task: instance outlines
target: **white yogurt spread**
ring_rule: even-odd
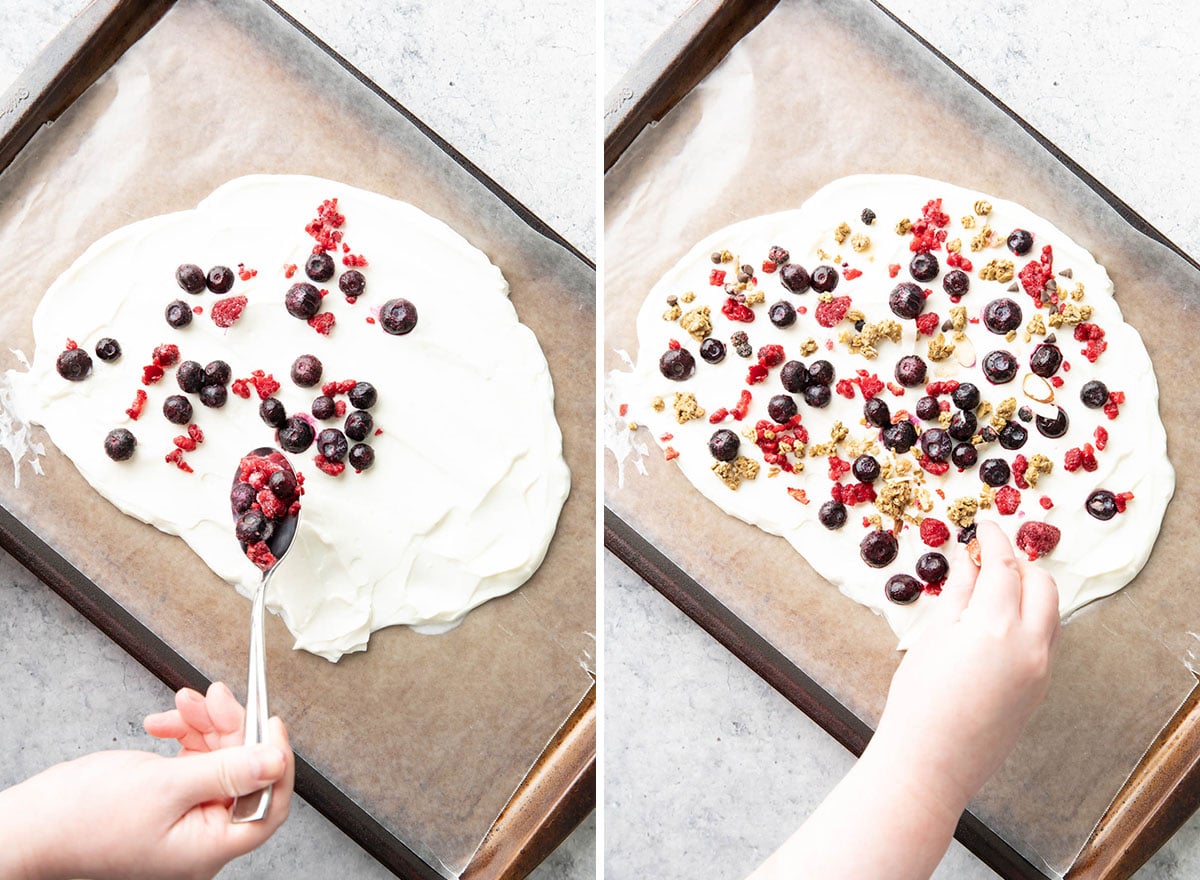
[[[407,203],[313,176],[241,177],[220,187],[194,210],[151,218],[119,229],[93,244],[49,289],[34,315],[35,357],[30,373],[13,375],[20,414],[41,425],[91,484],[119,509],[187,542],[214,572],[250,597],[262,574],[242,554],[233,532],[229,493],[237,462],[252,447],[276,445],[274,431],[260,419],[258,393],[245,400],[231,393],[224,408],[205,408],[194,393],[188,396],[206,440],[183,457],[194,474],[163,461],[185,429],[163,418],[163,400],[180,392],[172,366],[158,383],[144,387],[141,373],[156,345],[175,343],[183,360],[228,362],[236,380],[262,369],[282,385],[276,394],[290,414],[307,412],[321,388],[300,388],[289,379],[292,362],[301,354],[315,354],[323,364],[322,381],[353,379],[374,384],[379,400],[370,411],[379,433],[366,439],[376,454],[373,468],[331,476],[315,467],[316,446],[289,459],[305,479],[301,523],[294,545],[273,579],[267,601],[295,635],[296,646],[330,659],[365,648],[371,631],[400,623],[442,630],[460,621],[469,610],[526,582],[543,560],[570,486],[547,363],[533,333],[517,319],[504,277],[484,254],[447,226]],[[303,268],[315,242],[304,230],[324,199],[337,198],[351,252],[365,256],[366,293],[350,304],[337,287],[343,252],[333,252],[337,270],[321,305],[337,322],[327,337],[285,311],[282,296],[293,283],[308,281]],[[257,270],[225,295],[185,293],[175,282],[175,270],[182,263]],[[409,335],[389,336],[378,324],[379,306],[399,296],[416,304],[419,322]],[[61,379],[54,366],[69,337],[93,356],[92,374],[79,383]],[[112,462],[102,449],[106,433],[119,426],[133,431],[139,444],[131,461]],[[249,303],[231,328],[219,329],[209,315],[215,303],[242,294]],[[166,305],[177,298],[204,310],[187,326],[176,330],[163,319]],[[107,364],[94,356],[95,344],[105,336],[119,341],[123,357]],[[126,414],[139,388],[149,395],[143,413],[135,422]],[[342,428],[343,417],[315,424]],[[285,265],[298,265],[293,278],[285,278]]]
[[[1011,538],[1025,521],[1045,522],[1061,530],[1061,541],[1037,563],[1055,576],[1063,615],[1127,585],[1150,555],[1174,486],[1152,365],[1138,332],[1123,320],[1108,275],[1092,256],[1050,223],[1016,204],[941,182],[912,176],[863,175],[839,179],[822,188],[797,210],[754,218],[717,231],[694,247],[650,292],[638,316],[639,353],[633,373],[613,373],[617,400],[628,405],[627,419],[644,427],[699,491],[724,511],[785,539],[822,575],[854,600],[883,614],[906,646],[937,602],[936,590],[902,606],[886,599],[884,585],[892,574],[913,574],[918,557],[934,549],[922,542],[915,523],[930,516],[948,525],[952,543],[959,531],[946,510],[955,499],[986,496],[977,465],[938,476],[922,472],[912,451],[899,456],[883,448],[878,430],[863,420],[864,398],[858,386],[849,400],[835,392],[828,407],[815,409],[794,393],[809,440],[803,471],[772,473],[760,450],[744,433],[766,418],[769,399],[785,392],[777,365],[762,384],[748,384],[748,370],[765,344],[781,344],[787,360],[830,360],[839,380],[856,378],[861,369],[895,385],[894,367],[901,356],[917,354],[928,364],[928,379],[900,395],[881,391],[894,416],[901,408],[912,414],[929,381],[973,382],[993,407],[1007,398],[1051,417],[1060,405],[1069,416],[1069,429],[1059,440],[1043,436],[1034,424],[1011,417],[1029,432],[1024,447],[1007,451],[997,441],[978,446],[978,459],[1047,456],[1053,467],[1032,486],[1021,490],[1017,511],[1001,515],[994,502],[976,515],[997,521]],[[934,198],[949,217],[945,238],[971,263],[969,290],[959,303],[975,321],[987,303],[1002,296],[1018,302],[1023,316],[1012,341],[989,331],[980,320],[966,325],[953,355],[933,361],[928,348],[955,305],[943,288],[949,256],[945,243],[937,246],[938,275],[918,285],[931,291],[923,310],[938,314],[934,336],[919,335],[916,321],[898,318],[889,307],[888,296],[898,283],[913,280],[910,269],[912,233],[897,234],[900,220],[917,221]],[[907,460],[915,497],[901,526],[898,556],[884,568],[871,568],[860,559],[860,541],[874,526],[862,522],[880,511],[869,501],[849,507],[845,526],[830,531],[818,519],[818,508],[831,497],[829,457],[811,454],[812,445],[830,442],[835,421],[849,429],[836,454],[848,463],[863,446],[885,466]],[[890,319],[902,325],[901,341],[879,340],[875,360],[852,352],[841,336],[856,334],[851,317],[827,329],[814,320],[820,293],[790,293],[762,264],[776,244],[810,272],[823,263],[839,271],[833,297],[849,296],[868,324]],[[1010,290],[1017,280],[982,280],[980,271],[994,260],[1012,262],[1015,273],[1038,258],[1049,244],[1060,302],[1094,310],[1086,321],[1103,328],[1107,349],[1091,364],[1069,323],[1025,335],[1035,313],[1048,320],[1051,304],[1040,309],[1024,289]],[[759,474],[732,490],[714,472],[707,441],[721,427],[740,434],[739,454],[761,465]],[[710,280],[714,269],[727,272],[725,283],[734,283],[741,264],[752,265],[756,277],[744,293],[765,292],[750,324],[729,320],[720,311],[729,294]],[[710,335],[727,343],[727,357],[716,365],[700,359],[700,342],[671,317],[667,296],[675,296],[681,313],[708,305],[713,326]],[[1022,390],[1031,352],[1052,332],[1066,362],[1057,372],[1061,387],[1041,385],[1034,401]],[[1127,396],[1115,419],[1082,404],[1079,390],[1092,378]],[[1096,489],[1134,493],[1125,510],[1105,522],[1088,514],[1084,501]],[[682,382],[664,378],[658,362],[674,339],[695,356],[695,374]],[[1014,354],[1020,366],[1014,381],[996,386],[984,378],[981,366],[985,354],[998,348]],[[1064,469],[1066,452],[1096,442],[1097,427],[1107,430],[1107,448],[1095,451],[1095,471]],[[768,320],[768,308],[781,299],[807,311],[783,329]],[[706,416],[679,423],[673,405],[676,393],[692,393]],[[745,420],[709,421],[718,408],[733,410],[743,389],[753,394]],[[1033,246],[1023,257],[1010,251],[1005,238],[1017,228],[1033,233]],[[747,333],[754,355],[738,357],[729,338],[738,329]],[[735,259],[716,266],[709,255],[727,250]],[[812,338],[817,351],[802,355],[801,344]],[[800,503],[788,490],[803,490],[809,503]],[[914,418],[918,431],[940,426]],[[869,226],[861,216],[869,207],[877,216]],[[892,529],[897,521],[885,515],[880,524]],[[947,329],[943,341],[955,344],[955,332]],[[950,557],[951,543],[936,549]],[[857,482],[848,472],[841,483]]]

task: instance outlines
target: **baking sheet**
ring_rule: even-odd
[[[1143,333],[1164,392],[1160,406],[1179,480],[1155,552],[1134,585],[1080,612],[1065,627],[1051,694],[1005,766],[971,805],[972,811],[1020,852],[1052,873],[1065,872],[1146,748],[1197,682],[1190,669],[1200,606],[1189,529],[1197,503],[1195,480],[1184,465],[1197,451],[1186,415],[1196,404],[1196,391],[1171,377],[1190,374],[1187,356],[1199,330],[1194,310],[1200,275],[1173,253],[1141,236],[1012,121],[865,0],[782,3],[660,123],[642,133],[606,177],[606,369],[621,369],[620,348],[636,353],[635,316],[647,290],[699,239],[721,227],[752,216],[794,208],[826,181],[861,171],[923,174],[1020,202],[1057,224],[1109,269],[1125,316]],[[624,488],[618,489],[615,459],[605,457],[606,504],[859,717],[875,726],[899,655],[888,625],[823,582],[785,542],[727,517],[706,501],[655,450],[647,460],[648,478],[626,466]]]
[[[537,334],[550,364],[573,487],[545,561],[526,586],[471,613],[459,629],[435,638],[397,627],[374,634],[369,651],[334,664],[290,648],[292,639],[279,620],[269,615],[267,639],[272,709],[287,720],[296,749],[348,796],[447,877],[459,874],[527,772],[590,687],[594,647],[594,274],[582,262],[539,235],[406,120],[260,2],[253,0],[182,0],[55,123],[41,131],[0,178],[0,251],[11,256],[0,267],[0,334],[7,348],[31,350],[30,318],[42,291],[94,239],[135,219],[192,207],[220,183],[249,172],[300,173],[329,177],[412,202],[452,226],[489,255],[509,280],[517,313]],[[44,478],[25,471],[20,489],[13,489],[10,464],[0,464],[0,502],[206,675],[243,689],[250,604],[217,578],[179,541],[122,515],[92,491],[66,459],[48,444]],[[18,366],[6,349],[0,368]]]

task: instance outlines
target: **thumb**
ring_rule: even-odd
[[[275,745],[263,745],[231,747],[206,753],[171,759],[165,763],[168,789],[181,806],[189,807],[202,803],[231,798],[252,793],[281,778],[286,767],[283,752]]]

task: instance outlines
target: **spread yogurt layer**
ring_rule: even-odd
[[[1123,320],[1106,269],[1051,223],[1014,203],[930,179],[866,174],[833,181],[796,210],[756,218],[719,230],[698,244],[652,288],[637,318],[639,354],[633,372],[612,377],[630,427],[645,430],[699,491],[724,511],[785,539],[822,575],[852,599],[882,614],[907,646],[918,635],[950,572],[953,542],[969,543],[977,519],[990,518],[1058,582],[1062,615],[1126,586],[1150,555],[1174,487],[1152,364],[1138,332]]]
[[[503,275],[484,254],[444,224],[405,203],[328,180],[298,176],[249,176],[224,184],[192,211],[155,217],[121,228],[94,243],[47,291],[33,318],[36,354],[30,372],[13,376],[18,410],[45,430],[96,490],[124,512],[183,539],[216,574],[250,597],[262,574],[238,543],[260,541],[278,501],[296,503],[297,486],[247,486],[238,513],[267,512],[235,533],[229,483],[243,455],[258,446],[282,446],[301,482],[304,512],[291,552],[278,568],[266,601],[295,635],[296,646],[332,660],[366,647],[371,631],[397,624],[444,630],[482,602],[514,590],[532,575],[544,557],[570,486],[547,363],[534,334],[517,319]]]

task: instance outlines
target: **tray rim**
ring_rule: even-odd
[[[1200,807],[1200,681],[1187,701],[1167,722],[1110,805],[1065,876],[1070,880],[1128,880]],[[646,127],[664,118],[726,55],[729,49],[761,22],[780,0],[696,0],[617,83],[605,98],[604,171],[606,175]],[[858,757],[870,736],[870,728],[743,622],[702,586],[644,539],[605,502],[604,546],[851,752]],[[1200,262],[1145,219],[1048,138],[878,0],[867,0],[904,32],[1010,118],[1138,232],[1166,248],[1200,271]],[[1020,880],[1051,880],[1048,876],[968,811],[960,820],[954,836],[1000,876]],[[678,55],[723,45],[719,55],[690,63]]]
[[[474,880],[522,880],[596,808],[595,676],[592,684],[544,748],[537,761],[509,799],[460,876]],[[52,39],[0,97],[0,173],[7,169],[38,130],[56,119],[137,41],[154,27],[176,0],[93,0]],[[167,686],[175,690],[187,686],[203,691],[211,682],[186,659],[0,504],[0,546]],[[443,876],[298,753],[296,757],[296,792],[396,876],[416,880],[439,880]],[[272,0],[259,0],[417,129],[529,226],[595,273],[596,264],[412,112]]]

